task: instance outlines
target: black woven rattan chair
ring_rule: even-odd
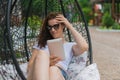
[[[25,76],[22,71],[20,67],[20,65],[21,65],[28,62],[31,55],[31,52],[33,44],[36,42],[36,38],[39,31],[40,30],[31,28],[30,21],[29,23],[30,18],[32,20],[33,15],[32,11],[33,12],[32,8],[34,5],[32,4],[32,0],[26,1],[28,0],[0,0],[0,42],[0,80],[2,79],[5,80],[11,79],[12,80],[26,80]],[[39,4],[41,13],[39,14],[33,14],[39,16],[40,20],[42,21],[46,15],[50,12],[62,12],[64,15],[73,25],[85,38],[89,45],[88,56],[88,60],[87,65],[91,64],[92,62],[92,49],[90,36],[88,28],[88,26],[85,19],[81,8],[77,0],[66,0],[68,1],[60,0],[42,0],[40,6]],[[69,41],[74,41],[70,32],[68,31],[70,30],[66,30],[66,39]],[[55,6],[57,7],[54,7]]]

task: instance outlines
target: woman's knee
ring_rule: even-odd
[[[49,57],[49,54],[46,52],[42,50],[39,50],[38,53],[38,57]]]
[[[58,67],[56,66],[50,66],[50,70],[58,70]]]
[[[50,68],[50,72],[52,72],[57,73],[55,72],[59,73],[60,71],[60,69],[56,66],[51,66]]]
[[[50,69],[50,80],[65,80],[60,70],[57,66],[51,66]]]

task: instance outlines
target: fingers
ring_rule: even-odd
[[[57,58],[54,58],[54,62],[57,62],[61,60],[58,56]]]
[[[57,20],[57,23],[61,23],[65,24],[66,28],[67,27],[71,24],[70,23],[67,19],[68,18],[66,18],[62,15],[58,15],[58,17],[57,15],[55,19]]]
[[[60,61],[62,59],[56,56],[50,56],[50,60],[56,62]]]
[[[61,14],[60,14],[55,17],[65,17]]]
[[[58,58],[56,56],[52,55],[51,54],[50,59]]]
[[[57,17],[56,15],[56,20],[60,21],[64,21],[66,18],[62,15],[58,15]]]
[[[50,66],[55,65],[57,63],[59,63],[57,62],[61,60],[62,59],[56,56],[52,56],[54,55],[50,56]]]

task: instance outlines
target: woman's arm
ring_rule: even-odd
[[[69,21],[62,15],[57,15],[59,16],[56,16],[57,21],[58,19],[58,23],[64,23],[66,27],[70,30],[75,40],[75,41],[77,44],[73,46],[73,50],[75,56],[76,54],[76,56],[82,54],[83,52],[88,50],[88,45],[86,41],[76,29],[75,31],[75,29]]]
[[[88,50],[88,45],[86,41],[81,35],[78,31],[77,33],[77,29],[76,31],[72,26],[73,25],[67,25],[70,27],[68,27],[72,34],[75,40],[75,41],[77,44],[73,46],[74,55],[78,55],[83,53],[84,52]]]

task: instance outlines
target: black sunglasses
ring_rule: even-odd
[[[48,30],[52,30],[53,27],[56,31],[57,30],[59,29],[59,24],[56,24],[52,26],[47,26]]]

